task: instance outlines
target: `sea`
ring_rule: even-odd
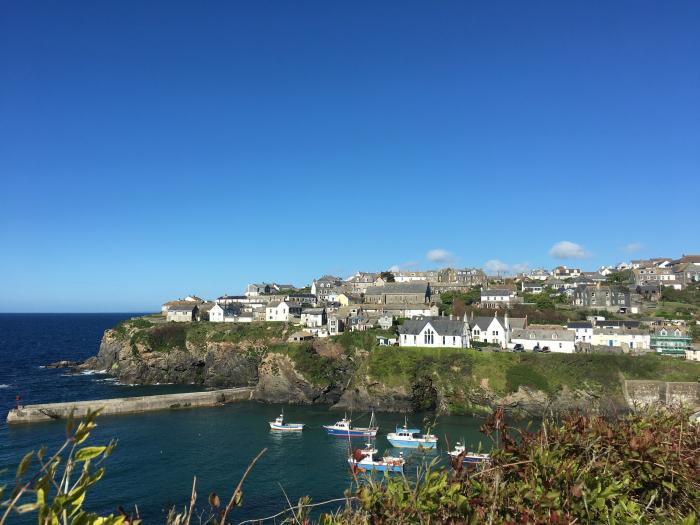
[[[264,448],[268,449],[252,470],[243,485],[243,504],[230,515],[232,522],[264,518],[278,513],[307,494],[315,503],[342,497],[353,481],[347,463],[349,449],[347,440],[326,435],[321,425],[331,424],[344,415],[325,406],[287,406],[249,402],[242,402],[219,407],[100,417],[88,444],[99,445],[117,439],[115,452],[102,465],[107,469],[104,478],[89,491],[84,508],[105,514],[117,513],[120,506],[130,512],[136,510],[147,523],[163,523],[170,509],[182,509],[189,501],[195,476],[198,499],[197,514],[209,512],[208,495],[215,491],[222,501],[227,501],[250,462]],[[197,390],[190,386],[163,385],[141,386],[120,384],[105,373],[72,373],[63,369],[46,368],[47,364],[61,360],[83,360],[97,353],[103,332],[124,319],[139,315],[134,313],[105,314],[0,314],[0,484],[13,483],[16,467],[25,453],[45,445],[52,451],[65,440],[64,421],[7,426],[6,413],[19,402],[25,404],[135,396]],[[438,451],[431,453],[405,452],[407,458],[406,475],[411,478],[432,461],[445,462],[447,445],[463,440],[470,448],[490,449],[490,441],[478,432],[483,420],[467,416],[445,416],[436,418],[434,432],[440,439]],[[380,433],[375,443],[380,452],[393,451],[385,436],[404,421],[404,414],[377,413]],[[283,411],[288,422],[302,422],[307,425],[303,433],[283,434],[271,432],[268,423]],[[407,422],[418,427],[431,418],[431,414],[410,414]],[[368,413],[347,414],[359,425],[368,423]],[[15,515],[9,523],[29,523],[36,519]],[[334,510],[339,502],[314,508],[315,513]],[[361,447],[364,443],[360,440],[353,444]]]

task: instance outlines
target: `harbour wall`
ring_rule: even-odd
[[[32,423],[67,418],[72,410],[76,418],[84,417],[89,411],[102,410],[101,415],[131,414],[161,410],[170,410],[201,407],[208,407],[245,400],[251,399],[254,388],[246,387],[197,392],[134,397],[44,404],[28,405],[10,410],[7,417],[8,424]]]
[[[694,408],[700,408],[700,382],[672,382],[637,380],[626,380],[624,383],[624,391],[627,403],[631,407],[638,406],[661,405],[684,405]]]

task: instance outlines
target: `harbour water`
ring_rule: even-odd
[[[94,444],[105,443],[115,437],[119,442],[117,448],[105,465],[107,474],[89,495],[86,508],[102,512],[115,512],[120,505],[129,510],[136,505],[147,522],[162,522],[169,508],[188,503],[193,476],[197,476],[199,503],[205,509],[207,495],[214,490],[225,500],[237,483],[251,459],[265,446],[269,449],[246,480],[242,508],[236,510],[234,521],[269,516],[286,507],[284,491],[293,503],[305,494],[318,501],[341,497],[352,481],[347,467],[348,441],[325,434],[321,425],[336,422],[342,415],[323,406],[283,406],[244,402],[221,407],[104,417],[90,441]],[[4,421],[7,412],[15,403],[15,396],[20,393],[23,404],[103,398],[184,391],[188,388],[165,385],[147,387],[120,385],[103,375],[72,375],[63,370],[41,368],[45,364],[62,359],[79,360],[96,354],[103,330],[134,314],[64,315],[14,315],[0,315],[0,352],[4,365],[0,370],[0,402],[2,406],[0,429],[0,469],[7,469],[0,477],[0,483],[10,480],[23,454],[44,444],[54,448],[63,441],[64,423],[55,422],[7,427]],[[469,446],[476,447],[483,438],[477,430],[482,420],[455,416],[439,418],[434,432],[440,439],[438,451],[431,455],[408,454],[407,472],[410,477],[426,460],[445,456],[446,438],[452,443],[464,439]],[[376,443],[381,453],[390,447],[385,435],[403,422],[403,415],[380,413],[378,417],[381,430]],[[303,433],[273,433],[267,424],[283,410],[287,421],[307,423]],[[410,423],[420,425],[426,415],[416,414],[409,418]],[[355,414],[359,424],[368,422],[368,414]]]

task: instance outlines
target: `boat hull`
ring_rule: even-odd
[[[422,441],[424,440],[407,440],[396,438],[387,437],[388,441],[393,447],[402,448],[414,448],[435,449],[438,440]]]
[[[403,471],[403,465],[397,465],[381,463],[363,462],[357,462],[349,461],[350,465],[355,465],[358,471],[363,473],[370,472],[377,472],[400,473]]]
[[[328,435],[340,437],[375,437],[377,433],[377,429],[362,429],[358,428],[354,429],[340,429],[329,426],[325,426],[323,427]]]
[[[270,429],[275,431],[290,432],[298,432],[303,430],[305,424],[287,424],[281,425],[274,423],[269,423]]]

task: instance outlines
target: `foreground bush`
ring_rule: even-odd
[[[400,478],[362,485],[357,491],[357,508],[348,508],[335,515],[322,517],[326,524],[489,523],[538,523],[559,524],[586,523],[696,523],[700,507],[700,425],[691,422],[687,412],[681,410],[673,412],[651,411],[634,414],[611,420],[574,414],[559,422],[545,421],[537,433],[512,430],[503,426],[502,411],[489,417],[482,431],[496,442],[491,464],[481,471],[465,471],[456,460],[451,471],[429,469],[415,484]]]

